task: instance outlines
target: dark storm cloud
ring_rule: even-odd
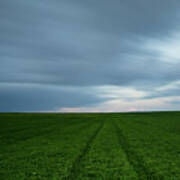
[[[68,87],[60,87],[60,88],[56,86],[52,87],[44,86],[39,86],[31,84],[13,84],[4,83],[0,84],[0,101],[1,99],[0,107],[0,111],[48,111],[52,110],[55,111],[59,109],[56,109],[60,107],[64,107],[89,106],[98,103],[102,101],[102,99],[97,97],[93,96],[92,92],[90,92],[85,87],[84,92],[80,92],[78,88]]]
[[[0,82],[6,90],[1,90],[1,107],[2,111],[16,107],[16,110],[43,110],[52,109],[55,107],[74,107],[87,104],[87,106],[100,101],[97,97],[95,92],[90,95],[84,91],[83,87],[100,86],[105,85],[132,86],[138,89],[149,90],[157,86],[174,81],[180,80],[180,63],[173,64],[162,61],[161,57],[154,51],[144,48],[143,44],[150,39],[156,39],[161,40],[165,37],[170,37],[172,33],[178,29],[180,1],[174,0],[169,1],[159,0],[148,1],[140,0],[115,0],[111,2],[106,0],[67,1],[63,0],[46,0],[42,1],[38,0],[25,1],[21,0],[0,0]],[[44,85],[48,86],[65,86],[80,87],[77,91],[73,89],[66,95],[65,91],[55,89],[48,92]],[[23,83],[37,85],[31,92],[21,84]],[[36,97],[44,100],[36,106],[30,106],[27,102],[36,102]],[[76,93],[78,98],[76,101],[72,101]],[[18,89],[12,85],[16,83],[19,84]],[[63,101],[56,101],[56,96]],[[13,84],[6,87],[6,83]],[[41,91],[45,94],[41,96]],[[48,93],[48,98],[44,95]]]

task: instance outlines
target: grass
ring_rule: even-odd
[[[9,113],[0,113],[0,180],[44,180],[88,180],[92,179],[123,180],[176,180],[180,180],[180,112],[157,112],[155,113],[114,113],[102,114],[98,113],[90,114],[57,114]]]

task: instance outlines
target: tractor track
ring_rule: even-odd
[[[105,121],[104,119],[100,124],[99,126],[94,133],[89,139],[86,144],[86,146],[82,150],[80,154],[76,159],[73,164],[71,168],[68,176],[62,179],[67,180],[75,180],[79,174],[79,173],[81,169],[81,163],[86,154],[88,153],[91,146],[94,140],[97,136],[100,131],[103,128]]]
[[[165,179],[161,176],[158,176],[156,175],[147,168],[144,162],[143,158],[136,153],[128,142],[127,138],[123,135],[122,131],[116,123],[116,122],[113,121],[114,128],[116,129],[116,133],[118,138],[119,143],[121,147],[125,153],[130,164],[133,168],[137,174],[139,180],[162,180]]]

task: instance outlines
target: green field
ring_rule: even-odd
[[[97,180],[148,180],[152,179],[157,180],[163,179],[172,180],[180,180],[180,112],[158,112],[154,113],[121,113],[97,114],[52,114],[8,113],[0,113],[0,180],[57,180],[61,179],[80,180]]]

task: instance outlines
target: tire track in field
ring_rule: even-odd
[[[86,154],[88,153],[92,143],[93,143],[94,139],[95,139],[100,131],[103,127],[105,122],[104,121],[106,120],[102,120],[102,121],[99,126],[94,133],[89,139],[86,144],[85,148],[82,150],[80,154],[74,162],[71,169],[70,170],[69,175],[63,179],[66,180],[75,180],[77,177],[80,171],[81,167],[81,163]]]
[[[162,180],[165,179],[161,176],[156,175],[147,168],[142,158],[136,153],[128,142],[127,138],[124,136],[121,130],[117,124],[113,121],[114,128],[116,129],[116,133],[119,141],[119,143],[125,153],[130,164],[136,172],[139,180]]]

